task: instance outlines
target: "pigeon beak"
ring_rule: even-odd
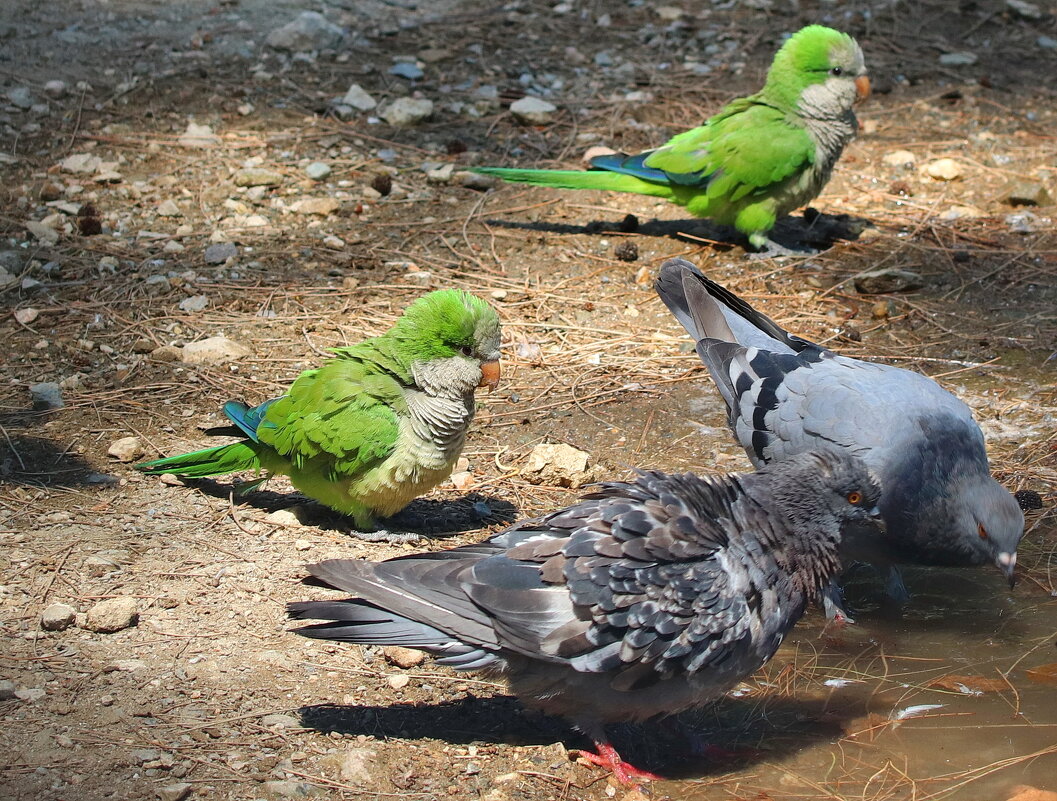
[[[871,92],[871,85],[868,76],[860,76],[855,79],[856,95],[858,101],[862,101],[868,98]]]
[[[494,391],[500,382],[501,372],[500,362],[497,360],[484,361],[481,365],[481,378],[478,387],[487,387],[489,391]]]
[[[867,512],[870,519],[874,522],[883,525],[883,520],[879,506],[875,506]]]
[[[1017,558],[1016,553],[1002,552],[996,557],[995,564],[1006,577],[1009,583],[1010,589],[1014,589],[1016,582],[1015,569]]]

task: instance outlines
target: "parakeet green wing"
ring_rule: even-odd
[[[712,198],[723,197],[732,203],[757,190],[766,189],[799,173],[815,161],[816,149],[806,128],[787,123],[784,112],[768,105],[746,99],[733,103],[723,114],[711,119],[710,124],[676,135],[665,146],[641,155],[644,166],[665,172],[673,184],[705,186],[707,195]]]
[[[364,363],[337,358],[317,370],[302,375],[291,388],[291,392],[270,405],[257,432],[260,441],[271,446],[279,455],[288,459],[297,471],[308,472],[328,482],[352,477],[379,464],[394,451],[399,431],[398,414],[407,410],[400,385],[391,375],[374,373]]]

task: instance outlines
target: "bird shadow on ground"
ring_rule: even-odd
[[[492,219],[486,221],[490,226],[562,234],[588,234],[619,233],[672,238],[697,244],[710,244],[722,251],[745,245],[745,238],[731,227],[713,223],[707,220],[694,218],[679,220],[653,220],[641,222],[633,215],[629,214],[619,221],[594,221],[584,225],[544,222],[527,222]],[[855,241],[871,223],[866,219],[845,214],[833,215],[822,213],[809,206],[800,217],[787,216],[779,220],[769,234],[772,240],[790,249],[821,249],[829,247],[837,241]]]
[[[503,499],[476,492],[471,492],[460,498],[450,500],[416,499],[398,514],[379,522],[390,531],[405,532],[431,538],[437,538],[480,529],[491,525],[513,523],[519,516],[517,507]],[[349,533],[353,528],[351,518],[323,506],[296,492],[283,493],[260,489],[239,495],[239,485],[205,478],[186,479],[185,483],[212,497],[230,499],[240,506],[247,506],[269,513],[289,508],[302,524],[340,533]]]
[[[829,701],[786,698],[724,699],[705,709],[681,715],[677,720],[638,725],[624,724],[606,727],[612,743],[627,762],[671,779],[687,779],[728,772],[762,760],[781,759],[819,742],[831,742],[844,734],[846,722],[861,716],[865,700],[846,697],[839,708]],[[431,704],[407,704],[387,706],[349,706],[325,704],[303,707],[299,710],[302,726],[321,732],[416,740],[434,739],[454,744],[481,744],[500,743],[519,746],[545,746],[559,741],[568,748],[593,750],[592,742],[560,719],[525,709],[512,697],[499,695]],[[704,757],[694,751],[694,745],[706,748]]]
[[[16,485],[43,487],[98,487],[118,484],[119,478],[97,470],[78,454],[70,453],[71,445],[62,445],[46,438],[24,435],[8,434],[4,425],[0,425],[0,482]]]

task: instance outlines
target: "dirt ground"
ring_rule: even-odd
[[[748,462],[725,431],[721,401],[649,284],[663,259],[681,254],[795,331],[849,353],[933,374],[978,412],[999,481],[1041,494],[1045,508],[1029,515],[1018,593],[1036,606],[1042,634],[1057,631],[1054,502],[1057,498],[1057,243],[1053,223],[1057,190],[1057,25],[1051,4],[992,0],[679,2],[327,0],[319,3],[7,0],[0,11],[0,264],[11,282],[0,294],[0,331],[7,345],[0,390],[0,680],[0,795],[8,799],[367,798],[599,799],[627,794],[598,771],[572,762],[566,750],[587,745],[562,722],[524,711],[495,683],[424,664],[401,669],[377,651],[308,641],[288,633],[284,603],[322,594],[300,584],[304,563],[337,556],[374,558],[475,540],[511,521],[571,502],[577,490],[521,474],[529,451],[540,442],[564,442],[590,453],[592,476],[621,477],[630,465],[674,471],[747,469]],[[257,494],[232,500],[227,479],[191,487],[141,476],[107,452],[118,439],[136,437],[145,458],[202,447],[224,400],[264,401],[336,346],[382,332],[408,302],[429,288],[464,287],[493,302],[504,322],[504,384],[482,398],[466,451],[469,477],[414,504],[408,518],[436,537],[406,547],[359,542],[279,479]],[[756,89],[783,34],[823,21],[858,37],[877,91],[858,111],[862,129],[812,213],[783,223],[778,236],[823,248],[817,256],[753,261],[733,238],[650,198],[515,187],[471,188],[460,171],[473,164],[573,166],[594,143],[635,152],[699,123],[730,98]],[[844,785],[825,778],[759,787],[753,757],[700,769],[670,766],[667,733],[619,732],[632,751],[684,778],[656,786],[654,794],[709,798],[936,798],[961,787],[958,774],[871,784],[870,766],[846,767]],[[832,713],[785,706],[819,698],[800,651],[788,648],[735,694],[751,701],[750,724],[724,705],[707,719],[721,744],[758,746],[774,763],[808,731],[839,744],[873,722],[830,728]],[[265,39],[305,8],[322,11],[344,36],[306,54],[275,49]],[[181,360],[182,345],[222,334],[248,350],[235,360],[195,365]],[[914,272],[922,286],[885,295],[858,292],[861,273],[880,268]],[[138,624],[102,634],[88,610],[115,597],[135,606]],[[433,100],[432,118],[399,128],[378,115],[400,96]],[[508,107],[527,93],[557,106],[545,123],[521,124]],[[1052,663],[1052,636],[1012,645],[1008,662]],[[815,610],[803,624],[815,659],[840,653]],[[62,409],[33,409],[31,385],[59,383]],[[371,112],[334,107],[353,83],[380,103]],[[41,612],[57,602],[76,610],[72,626],[46,631]],[[263,186],[238,186],[250,169],[277,173]],[[866,651],[886,648],[871,636],[850,635]],[[308,177],[313,161],[330,168],[318,181]],[[209,128],[190,142],[188,123]]]

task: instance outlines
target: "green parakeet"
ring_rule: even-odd
[[[475,411],[474,390],[480,386],[495,387],[499,380],[500,322],[494,309],[481,299],[460,290],[438,290],[417,299],[386,333],[352,346],[333,349],[334,357],[297,377],[287,394],[252,408],[240,402],[227,402],[223,411],[246,438],[238,442],[140,464],[136,468],[150,474],[170,473],[187,477],[205,477],[249,470],[288,476],[295,487],[317,501],[353,518],[356,529],[369,530],[376,526],[375,516],[391,516],[451,475]]]
[[[787,252],[767,237],[778,218],[813,200],[822,190],[844,148],[857,133],[858,124],[852,109],[857,99],[868,97],[870,85],[860,47],[850,35],[819,25],[810,25],[793,34],[777,52],[763,88],[755,94],[734,100],[701,126],[677,135],[659,148],[634,155],[616,154],[593,157],[590,171],[541,170],[483,167],[474,171],[514,182],[571,189],[593,189],[643,194],[665,198],[687,208],[693,215],[736,227],[756,250]]]

